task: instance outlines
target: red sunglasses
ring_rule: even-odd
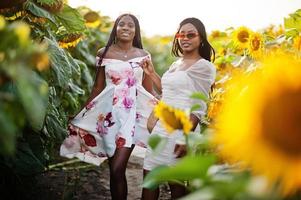
[[[176,39],[182,39],[187,38],[188,39],[192,39],[198,36],[200,34],[196,33],[186,33],[188,34],[181,33],[177,33],[175,36]]]

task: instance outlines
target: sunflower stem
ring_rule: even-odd
[[[191,155],[191,149],[189,143],[188,135],[186,133],[185,136],[185,140],[187,152],[187,155]]]

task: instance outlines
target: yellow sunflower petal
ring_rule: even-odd
[[[242,163],[242,167],[250,167],[255,174],[263,175],[268,179],[270,184],[280,183],[281,193],[285,195],[292,193],[301,188],[301,108],[300,104],[301,100],[301,59],[291,54],[278,52],[263,59],[260,68],[252,74],[238,77],[233,79],[231,90],[226,93],[222,108],[216,122],[216,133],[214,137],[214,143],[219,145],[221,155],[226,159],[232,162],[238,162]]]
[[[241,49],[246,48],[247,48],[248,44],[248,42],[249,38],[252,33],[252,31],[246,27],[242,26],[243,27],[240,27],[236,30],[233,32],[233,39],[232,37],[235,46],[236,46]]]
[[[251,57],[256,58],[260,58],[262,56],[264,44],[263,46],[263,38],[261,34],[256,32],[257,33],[252,33],[250,36],[248,44],[248,52]]]
[[[184,133],[187,134],[189,133],[192,127],[192,124],[189,119],[189,115],[183,111],[179,109],[174,108],[165,104],[165,103],[161,101],[155,106],[154,113],[155,111],[155,116],[159,118],[166,130],[170,133],[177,129],[183,130]]]

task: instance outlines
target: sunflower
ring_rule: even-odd
[[[189,133],[192,127],[192,124],[187,113],[182,110],[171,107],[165,104],[165,103],[161,101],[154,107],[155,116],[160,119],[162,123],[168,132],[170,133],[177,129],[182,129],[185,134]]]
[[[301,108],[300,104],[301,100],[301,59],[294,55],[278,51],[270,55],[263,59],[260,68],[255,71],[251,74],[238,77],[233,79],[232,84],[232,88],[225,94],[225,98],[219,115],[215,123],[216,132],[213,138],[213,142],[219,145],[221,155],[227,160],[231,162],[240,162],[242,167],[248,167],[256,174],[264,175],[269,180],[270,186],[276,183],[280,185],[280,194],[285,195],[290,194],[301,188]]]
[[[210,94],[210,100],[207,111],[207,116],[209,121],[211,121],[215,119],[219,112],[220,108],[222,104],[224,90],[221,88],[214,88]]]
[[[85,18],[86,23],[85,23],[87,27],[91,28],[95,28],[99,26],[101,23],[100,17],[98,13],[93,11],[91,11],[89,12],[84,15],[84,20]]]
[[[248,41],[250,36],[252,32],[251,30],[246,27],[242,26],[240,27],[233,32],[233,39],[234,45],[241,49],[247,48],[248,45]]]
[[[258,58],[262,55],[263,49],[263,38],[261,34],[256,32],[257,33],[252,33],[249,38],[248,47],[248,52],[250,56],[254,58]]]
[[[74,47],[80,42],[82,38],[82,34],[78,33],[70,33],[72,34],[68,34],[64,36],[60,39],[59,40],[59,46],[62,48],[67,48]]]

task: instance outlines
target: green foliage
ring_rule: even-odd
[[[167,138],[160,137],[159,135],[151,135],[149,138],[148,143],[150,147],[154,150],[154,154],[155,154],[161,151],[165,146],[167,142]]]
[[[55,15],[56,19],[65,27],[67,32],[69,33],[78,32],[84,31],[86,28],[84,22],[84,20],[77,10],[70,7],[71,6],[65,5],[62,11],[56,14]]]
[[[148,174],[144,180],[143,184],[143,188],[144,187],[152,189],[156,187],[161,183],[167,181],[175,182],[182,181],[190,180],[198,178],[205,178],[207,173],[208,168],[213,164],[215,159],[214,156],[187,156],[183,158],[177,163],[177,165],[170,167],[162,166],[157,168],[153,170]]]
[[[284,26],[286,30],[285,34],[288,38],[292,37],[293,38],[297,36],[298,36],[301,31],[301,9],[298,9],[298,10],[291,14],[290,15],[289,17],[285,18],[284,19]]]

